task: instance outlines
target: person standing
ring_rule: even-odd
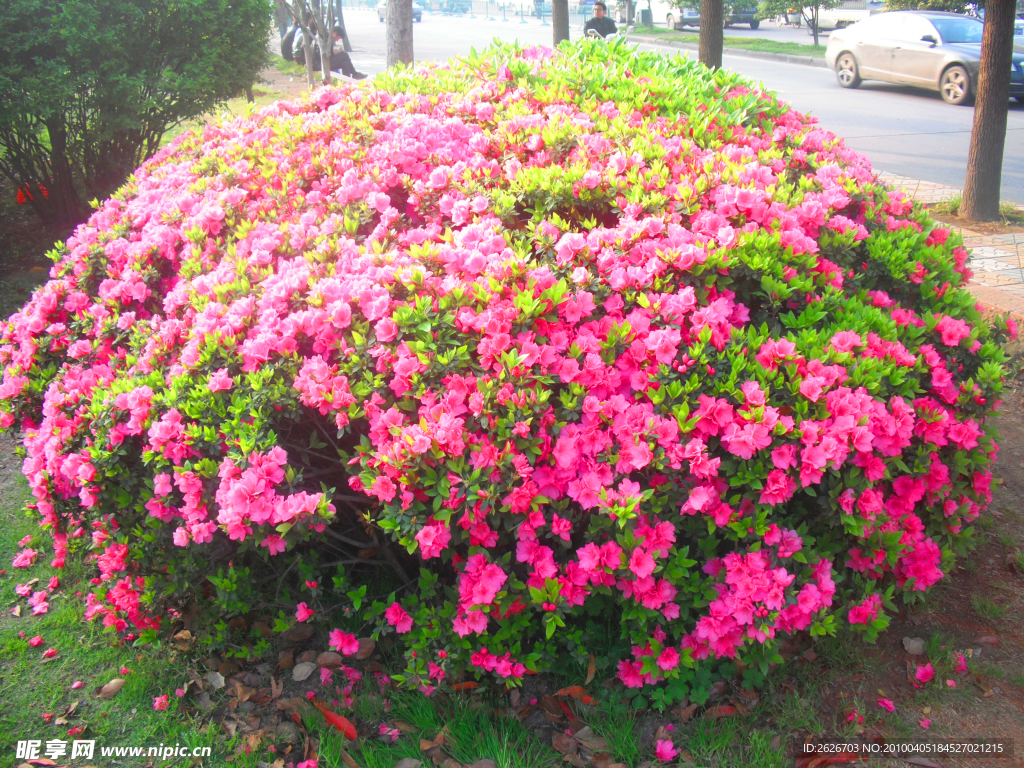
[[[584,33],[590,30],[595,30],[603,39],[618,32],[617,27],[613,20],[607,16],[607,5],[599,0],[593,4],[594,17],[587,21],[584,27]]]

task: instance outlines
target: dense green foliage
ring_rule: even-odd
[[[269,58],[266,43],[272,7],[268,0],[66,0],[7,0],[0,5],[0,25],[5,37],[0,53],[0,171],[18,185],[43,221],[62,228],[83,221],[88,212],[87,199],[107,197],[128,178],[131,172],[156,151],[167,128],[206,112],[252,85]]]

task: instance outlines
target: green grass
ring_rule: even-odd
[[[813,56],[823,58],[825,53],[825,46],[816,46],[812,45],[754,38],[726,36],[723,43],[726,48],[740,48],[748,50],[776,53]],[[656,28],[652,30],[642,27],[635,27],[630,34],[651,37],[660,40],[679,41],[693,43],[699,43],[699,37],[695,34]]]
[[[286,61],[283,57],[276,55],[272,55],[272,64],[277,70],[287,75],[301,77],[305,78],[306,74],[305,66],[299,64],[292,61]]]
[[[0,542],[0,561],[6,565],[6,575],[0,577],[0,600],[6,608],[0,616],[0,719],[0,744],[13,746],[20,739],[96,739],[96,752],[93,764],[101,766],[109,763],[98,754],[101,747],[130,746],[152,746],[177,743],[211,747],[213,757],[226,755],[233,743],[219,741],[217,729],[203,729],[178,709],[174,690],[185,682],[184,665],[169,664],[165,652],[115,644],[99,623],[86,624],[82,619],[83,603],[73,594],[84,580],[85,568],[72,562],[60,574],[61,586],[50,598],[48,613],[33,617],[21,599],[22,618],[14,618],[7,608],[16,602],[15,585],[37,577],[43,585],[57,572],[49,566],[51,551],[49,537],[40,530],[35,520],[20,510],[29,498],[27,485],[19,473],[12,475],[3,489],[0,511],[4,524]],[[20,548],[17,543],[25,534],[34,537],[29,546],[41,551],[33,568],[15,569],[9,565]],[[127,682],[114,698],[106,700],[92,696],[94,689],[119,676]],[[67,725],[47,724],[41,715],[54,712],[56,718],[74,701],[81,702]],[[162,694],[170,695],[170,709],[161,712],[153,709],[153,698]],[[47,647],[57,649],[58,656],[44,664],[42,654]],[[77,726],[86,727],[82,736],[67,735],[67,729]],[[45,644],[32,648],[27,641],[38,634]],[[80,679],[85,686],[72,691],[71,684]],[[121,667],[132,670],[122,676]]]
[[[972,597],[972,605],[975,611],[979,616],[992,622],[996,622],[1002,619],[1006,613],[1006,608],[985,597],[976,595]]]
[[[162,138],[161,146],[166,145],[185,132],[203,127],[210,119],[211,115],[204,115],[181,123],[169,129]],[[221,108],[216,111],[216,115],[220,116],[227,115],[237,116],[244,115],[249,107],[249,102],[245,96],[240,96],[226,102]],[[254,99],[253,108],[259,108],[284,98],[281,93],[258,85],[253,88]],[[304,69],[301,74],[304,78]]]

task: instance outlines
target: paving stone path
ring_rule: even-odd
[[[1019,322],[1024,317],[1024,233],[985,235],[966,228],[954,227],[962,236],[966,247],[970,249],[972,254],[969,265],[975,273],[968,288],[989,311],[1002,313],[1011,312]],[[915,199],[926,204],[936,203],[960,193],[959,189],[880,171],[879,178],[889,184],[902,189]]]

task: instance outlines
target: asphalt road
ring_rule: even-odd
[[[840,88],[828,69],[728,55],[723,64],[765,84],[798,109],[817,116],[821,125],[845,139],[848,146],[866,155],[877,169],[956,187],[963,186],[974,109],[946,105],[935,92],[879,83],[866,83],[854,91]],[[532,18],[526,21],[470,19],[424,14],[422,22],[414,25],[414,51],[417,60],[442,60],[485,47],[495,38],[533,44],[551,45],[551,28]],[[384,24],[379,23],[375,11],[346,10],[345,18],[354,49],[352,57],[357,69],[373,74],[385,68]],[[1024,104],[1011,102],[1002,173],[1002,198],[1024,204]],[[806,31],[776,27],[770,22],[755,32],[742,28],[727,33],[806,42]],[[644,44],[642,49],[678,53],[678,49],[659,48]],[[571,33],[573,40],[582,33],[574,27]]]

